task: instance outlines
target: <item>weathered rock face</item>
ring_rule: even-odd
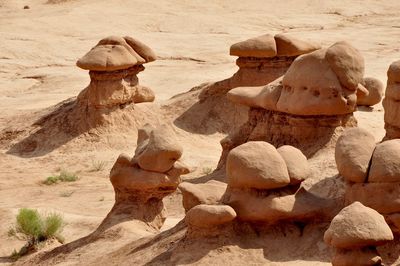
[[[284,74],[297,56],[317,50],[321,47],[315,43],[306,42],[285,34],[279,34],[274,36],[268,34],[237,43],[232,45],[230,49],[230,54],[239,57],[236,62],[239,69],[232,77],[221,81],[209,84],[205,87],[199,97],[202,102],[210,97],[227,93],[230,90],[237,87],[249,86],[251,87],[265,85],[271,82]]]
[[[226,161],[226,157],[230,150],[240,145],[249,141],[265,141],[270,143],[277,147],[285,145],[290,145],[300,149],[308,158],[312,155],[323,147],[334,146],[338,136],[343,132],[344,128],[353,127],[357,126],[357,121],[352,114],[333,116],[308,116],[306,117],[294,115],[289,115],[284,113],[258,108],[251,108],[249,111],[248,120],[240,129],[221,140],[221,145],[223,149],[218,168],[224,167]]]
[[[385,113],[384,115],[386,134],[385,139],[389,139],[400,138],[400,121],[398,118],[400,115],[400,103],[399,105],[400,97],[400,60],[392,63],[389,68],[387,72],[388,77],[386,90],[385,97],[383,101],[383,105]]]
[[[172,158],[168,157],[172,163],[171,167],[163,172],[144,169],[138,164],[136,159],[123,154],[122,153],[117,160],[111,170],[110,179],[115,191],[115,204],[108,217],[118,217],[125,220],[137,220],[143,222],[156,229],[160,228],[165,220],[164,211],[162,200],[165,196],[175,191],[180,183],[180,175],[188,173],[188,169],[186,168],[178,161],[179,157]],[[165,151],[163,146],[154,145],[152,148],[153,155],[157,158],[161,157],[165,155]],[[159,136],[153,136],[160,134],[168,134],[169,131],[164,131],[157,128],[149,131],[149,138],[162,138]],[[146,130],[142,130],[140,142],[146,142],[147,138],[142,136]],[[106,218],[103,223],[108,223],[110,219]],[[141,149],[140,144],[137,149]]]
[[[111,36],[103,39],[84,56],[77,61],[77,66],[86,70],[90,70],[89,74],[91,79],[89,86],[78,95],[78,105],[94,110],[104,108],[109,109],[116,106],[122,106],[127,104],[153,101],[155,97],[153,91],[149,88],[140,86],[138,81],[137,74],[145,69],[142,64],[153,61],[157,58],[154,53],[149,47],[138,41],[130,37],[121,37]]]
[[[382,260],[376,250],[376,247],[394,239],[393,235],[383,216],[373,209],[369,208],[358,202],[355,202],[340,211],[333,219],[324,236],[324,240],[327,244],[336,248],[336,252],[332,260],[332,265],[336,266],[341,265],[353,265],[357,266],[366,265],[381,265]]]
[[[383,214],[394,231],[400,231],[400,223],[394,222],[393,218],[400,214],[400,156],[400,140],[397,139],[385,141],[376,145],[373,136],[364,130],[356,128],[357,129],[348,129],[338,140],[336,148],[336,161],[339,172],[348,182],[346,188],[346,203],[349,204],[357,201]]]

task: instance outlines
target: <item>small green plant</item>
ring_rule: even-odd
[[[74,173],[71,173],[64,170],[62,170],[59,175],[50,176],[46,178],[43,182],[43,183],[47,185],[52,185],[61,182],[73,182],[78,180],[78,176]]]
[[[50,213],[46,215],[41,215],[37,210],[24,208],[20,209],[16,217],[16,224],[8,232],[9,237],[15,237],[21,240],[25,240],[28,242],[18,251],[14,250],[14,251],[9,258],[16,259],[31,252],[36,251],[39,247],[39,245],[48,240],[52,239],[56,239],[62,244],[64,240],[61,233],[65,224],[61,215],[56,213]]]
[[[212,172],[212,168],[210,167],[204,167],[203,166],[201,174],[202,173],[203,175],[207,175],[211,173]]]
[[[105,168],[106,164],[106,162],[104,161],[100,161],[92,160],[92,166],[90,170],[88,171],[93,172],[97,172],[101,171]]]

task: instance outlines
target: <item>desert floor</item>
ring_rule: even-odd
[[[159,60],[147,65],[146,70],[139,75],[140,83],[152,88],[156,94],[156,101],[161,105],[174,95],[185,92],[204,82],[215,81],[228,77],[236,71],[235,57],[229,56],[229,46],[237,41],[267,33],[288,32],[303,39],[315,40],[325,46],[340,40],[347,40],[361,51],[365,58],[366,76],[373,76],[386,83],[386,71],[390,63],[400,58],[400,3],[392,0],[384,1],[368,0],[340,1],[298,0],[273,1],[205,0],[200,1],[178,0],[146,1],[134,0],[0,0],[0,131],[13,127],[24,127],[23,121],[38,112],[78,94],[89,82],[88,73],[76,67],[74,63],[102,38],[109,35],[130,35],[149,45],[159,55]],[[6,138],[0,140],[0,263],[9,263],[6,258],[13,250],[21,247],[23,242],[8,237],[7,233],[19,208],[26,207],[62,213],[68,224],[63,231],[68,243],[93,231],[114,204],[114,193],[108,178],[109,171],[117,156],[122,152],[133,154],[135,139],[125,144],[109,142],[101,145],[89,143],[63,146],[48,153],[27,157],[7,153],[9,146]],[[186,161],[194,171],[187,178],[197,178],[216,166],[221,150],[219,142],[225,135],[218,133],[204,135],[182,132],[182,140]],[[360,126],[369,129],[379,140],[384,135],[382,106],[378,105],[368,112],[359,110],[356,114]],[[57,173],[61,169],[76,172],[79,177],[77,182],[46,186],[41,183],[47,176]],[[165,201],[170,214],[167,225],[172,225],[184,216],[178,192]],[[93,169],[98,162],[104,163],[104,168],[98,171]],[[31,8],[22,9],[26,4]]]

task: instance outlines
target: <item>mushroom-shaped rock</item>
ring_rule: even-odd
[[[193,228],[204,228],[213,227],[228,223],[236,218],[236,214],[235,210],[231,207],[227,205],[210,205],[202,204],[196,206],[189,210],[186,214],[185,221],[188,226]]]
[[[230,151],[227,158],[226,170],[228,179],[228,185],[231,187],[249,188],[264,189],[272,189],[287,186],[290,182],[288,171],[284,160],[274,146],[266,142],[260,141],[252,141],[239,146]]]
[[[400,138],[400,120],[397,118],[400,117],[400,64],[400,60],[392,63],[389,68],[387,72],[388,77],[386,90],[384,99],[382,103],[384,108],[384,117],[386,134],[385,139],[389,139]]]
[[[276,56],[277,52],[275,41],[274,37],[270,34],[266,34],[261,36],[253,38],[240,42],[233,44],[230,48],[230,55],[233,55],[241,57],[272,57]]]
[[[211,180],[203,184],[193,184],[188,182],[184,182],[179,185],[179,188],[182,193],[183,201],[183,205],[186,211],[188,211],[195,206],[202,204],[215,205],[219,203],[227,187],[227,184],[219,181]]]
[[[354,112],[356,107],[356,88],[353,92],[342,86],[341,79],[345,78],[338,75],[344,75],[341,68],[337,70],[333,70],[334,63],[339,66],[345,69],[340,63],[341,57],[332,56],[328,61],[327,56],[330,48],[327,49],[321,49],[311,53],[301,56],[296,59],[288,70],[283,79],[283,87],[281,95],[277,104],[277,109],[282,112],[298,115],[335,115],[346,114]],[[346,50],[347,46],[341,45],[334,48],[335,51],[341,49]]]
[[[357,95],[357,105],[364,106],[372,106],[379,103],[382,99],[384,94],[384,87],[383,83],[379,80],[375,78],[369,77],[365,77],[367,78],[364,78],[362,83],[363,87],[365,87],[368,92],[367,94]]]
[[[337,248],[350,249],[371,246],[376,246],[381,245],[389,241],[393,240],[393,235],[383,216],[376,211],[358,202],[354,202],[340,211],[333,219],[329,227],[324,235],[324,241],[328,244]]]
[[[121,191],[150,191],[159,189],[160,188],[164,188],[159,192],[163,197],[165,191],[168,194],[175,190],[179,184],[180,180],[179,177],[171,177],[164,173],[153,172],[144,170],[132,164],[126,156],[122,155],[117,160],[111,172],[110,179],[113,186],[117,189]],[[153,196],[155,195],[149,192],[149,196]]]
[[[150,134],[147,145],[144,146],[140,152],[136,154],[134,159],[136,160],[141,168],[145,170],[159,172],[165,172],[171,169],[175,162],[181,157],[182,153],[182,146],[178,143],[174,132],[165,125],[157,128],[153,130]]]
[[[310,173],[310,167],[308,163],[307,159],[303,153],[298,149],[289,145],[285,145],[278,148],[277,150],[284,160],[285,161],[290,179],[290,184],[294,185],[298,184],[307,179]]]
[[[341,84],[346,88],[350,90],[356,90],[359,83],[362,83],[364,74],[364,60],[360,52],[348,43],[344,41],[336,43],[327,49],[326,54],[326,58],[331,68],[336,74]]]
[[[278,34],[274,36],[274,38],[276,43],[277,51],[277,55],[280,56],[296,56],[314,51],[320,49],[321,47],[320,45],[310,42],[304,41],[294,37],[287,34]]]
[[[144,70],[143,64],[155,60],[155,54],[149,47],[129,37],[124,38],[115,36],[110,36],[101,40],[85,55],[76,62],[77,66],[85,70],[89,70],[91,81],[88,87],[79,94],[77,99],[79,106],[99,109],[106,108],[110,109],[116,106],[120,106],[132,103],[150,102],[154,100],[155,96],[153,91],[149,88],[140,86],[137,76],[138,73]]]
[[[336,144],[335,155],[336,164],[339,172],[347,181],[363,183],[367,180],[369,165],[376,145],[374,136],[364,129],[360,128],[352,128],[344,131],[344,132],[339,138]]]
[[[145,63],[145,60],[134,51],[127,43],[123,38],[115,36],[110,36],[103,39],[85,55],[77,61],[77,66],[81,68],[86,70],[99,71],[113,71],[118,70],[127,69],[133,66]]]
[[[368,179],[368,182],[374,182],[372,183],[380,182],[387,183],[394,182],[400,182],[400,139],[394,139],[383,142],[377,145],[372,157],[372,160],[370,172]]]

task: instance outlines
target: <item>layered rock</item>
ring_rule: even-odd
[[[389,68],[387,72],[388,77],[386,90],[385,97],[383,101],[385,126],[386,134],[385,139],[389,139],[400,138],[400,121],[398,118],[400,115],[400,103],[399,105],[400,97],[400,60],[392,63]]]
[[[224,165],[227,153],[233,148],[248,141],[257,140],[267,141],[277,147],[288,144],[299,148],[306,156],[310,156],[323,147],[334,144],[337,136],[342,132],[343,128],[356,126],[357,122],[353,115],[357,107],[357,94],[359,90],[359,84],[363,81],[364,69],[364,61],[361,55],[356,49],[346,42],[339,42],[326,49],[322,49],[300,56],[296,58],[283,77],[265,86],[249,88],[243,87],[236,88],[228,92],[227,96],[232,102],[250,107],[248,121],[236,132],[230,135],[220,142],[223,148],[219,168]]]
[[[367,206],[374,209],[385,216],[393,231],[400,231],[399,224],[397,218],[400,213],[400,139],[389,140],[376,144],[373,135],[362,129],[357,128],[346,130],[337,142],[335,156],[337,165],[339,172],[347,182],[346,191],[346,203],[349,204],[353,202],[358,201]]]
[[[376,247],[394,239],[393,235],[383,216],[374,210],[365,206],[359,202],[355,202],[340,211],[333,219],[329,227],[324,235],[324,241],[335,248],[335,253],[332,259],[332,266],[355,266],[378,265],[383,265],[382,260],[377,252]]]
[[[149,102],[153,101],[155,97],[153,91],[149,88],[139,85],[137,74],[144,70],[143,64],[156,60],[156,56],[152,50],[147,46],[139,41],[130,37],[123,37],[110,36],[99,41],[99,43],[95,46],[85,55],[77,61],[77,66],[88,71],[91,79],[90,85],[78,95],[78,104],[91,109],[107,109],[132,103]]]
[[[182,154],[182,148],[176,141],[172,131],[166,126],[161,126],[152,130],[148,127],[139,134],[137,149],[133,158],[123,154],[120,155],[111,170],[110,179],[115,191],[115,203],[113,208],[101,226],[107,226],[111,219],[130,220],[134,220],[142,222],[155,229],[159,229],[162,225],[165,219],[164,208],[162,200],[164,197],[176,190],[180,182],[180,175],[188,173],[188,168],[178,161]],[[154,165],[144,163],[145,168],[142,167],[142,161],[146,161],[151,159],[154,161]],[[142,133],[147,130],[148,136]],[[157,140],[164,140],[167,142],[161,141]]]
[[[233,88],[245,86],[259,86],[268,84],[285,73],[295,58],[300,55],[311,52],[320,48],[317,44],[300,40],[287,34],[278,34],[274,36],[268,34],[256,37],[234,44],[230,47],[230,55],[240,57],[235,61],[239,69],[231,78],[209,84],[204,87],[199,97],[201,101],[217,95],[223,95]]]

